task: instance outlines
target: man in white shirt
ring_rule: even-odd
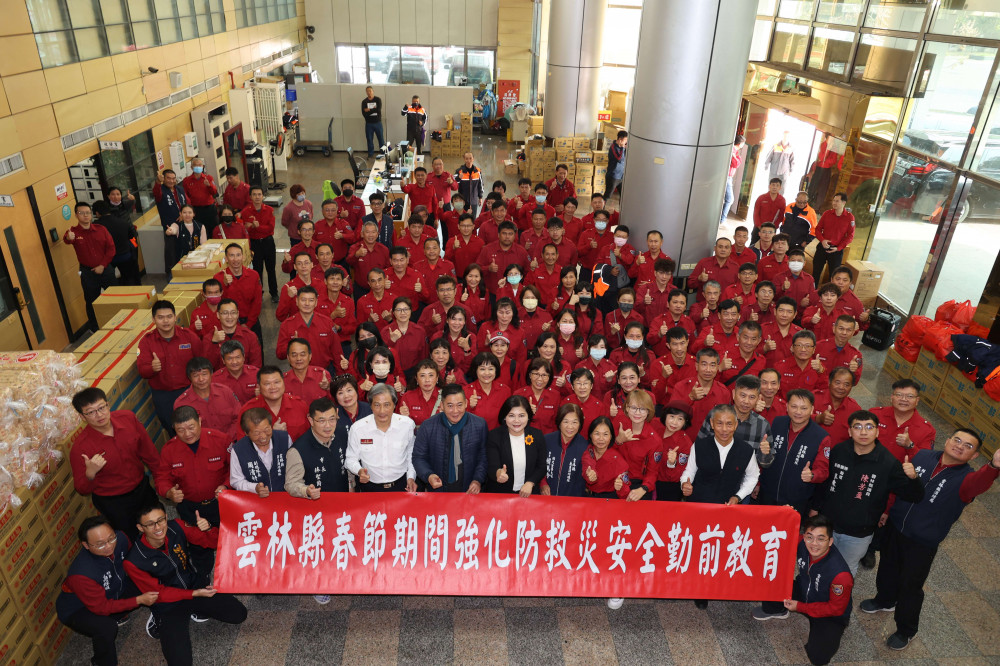
[[[713,435],[698,438],[692,446],[685,471],[681,477],[681,489],[686,501],[736,505],[751,494],[758,481],[759,471],[754,448],[745,441],[736,439],[734,435],[738,422],[735,408],[730,405],[719,405],[713,409],[710,416]],[[696,607],[703,609],[707,608],[708,600],[695,600]]]
[[[357,477],[356,491],[365,492],[386,492],[397,491],[416,492],[416,475],[412,462],[412,456],[415,437],[415,423],[408,417],[394,413],[398,399],[395,389],[387,384],[378,383],[367,392],[372,414],[359,420],[349,430],[345,468]]]
[[[230,486],[235,490],[255,493],[262,498],[267,497],[272,490],[279,492],[284,490],[287,452],[292,443],[286,431],[273,431],[271,414],[264,408],[251,408],[242,414],[240,425],[246,436],[238,441],[232,446],[230,460]]]

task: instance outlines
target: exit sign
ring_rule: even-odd
[[[597,117],[598,121],[611,121],[611,110],[600,110]]]

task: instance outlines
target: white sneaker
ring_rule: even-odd
[[[612,610],[617,610],[622,607],[624,602],[624,598],[609,598],[607,602],[607,607]]]
[[[325,605],[331,602],[331,595],[314,595],[315,601],[320,605]]]

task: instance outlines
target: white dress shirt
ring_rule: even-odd
[[[247,481],[244,475],[243,470],[235,450],[232,450],[230,457],[230,487],[239,491],[256,492],[256,483]],[[254,449],[261,462],[270,474],[273,463],[273,455],[274,451],[273,440],[269,440],[267,450],[263,453],[258,446],[254,443]]]
[[[374,414],[367,416],[357,421],[351,426],[348,436],[348,444],[345,465],[346,469],[356,476],[361,468],[367,468],[371,482],[381,484],[394,482],[405,474],[407,479],[415,479],[415,470],[412,463],[412,454],[415,437],[415,425],[411,418],[393,413],[388,430],[384,433],[376,426]]]
[[[752,454],[736,497],[741,501],[751,494],[757,483],[759,475],[759,467],[756,460],[756,456]],[[697,470],[695,447],[691,447],[685,471],[680,479],[681,483],[688,482],[693,483]],[[725,447],[715,438],[715,442],[720,458],[720,463],[723,468],[732,448],[733,440]]]
[[[526,455],[525,444],[525,436],[523,432],[520,436],[509,435],[513,464],[513,469],[509,471],[513,481],[513,488],[515,492],[519,491],[525,482]]]

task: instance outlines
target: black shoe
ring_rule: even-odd
[[[859,605],[861,611],[869,614],[873,614],[881,612],[891,612],[895,610],[895,603],[890,607],[885,607],[878,604],[875,598],[863,600]]]
[[[705,610],[708,608],[708,601],[706,600],[695,600],[695,604],[698,609]]]
[[[152,638],[158,641],[159,637],[159,628],[158,623],[154,615],[151,612],[146,624],[146,633]]]
[[[905,649],[913,638],[904,636],[897,632],[888,637],[886,644],[890,649],[898,651]]]
[[[119,628],[124,626],[128,624],[131,618],[131,614],[127,614],[117,619],[117,625]]]
[[[191,614],[190,617],[191,620],[197,623],[202,623],[206,622],[211,618],[203,617],[202,617],[196,614]]]
[[[274,305],[275,304],[279,303],[279,296],[275,294],[271,294],[271,301]]]
[[[861,567],[865,569],[870,570],[874,568],[876,564],[876,558],[875,551],[869,550],[863,557],[860,561]]]

